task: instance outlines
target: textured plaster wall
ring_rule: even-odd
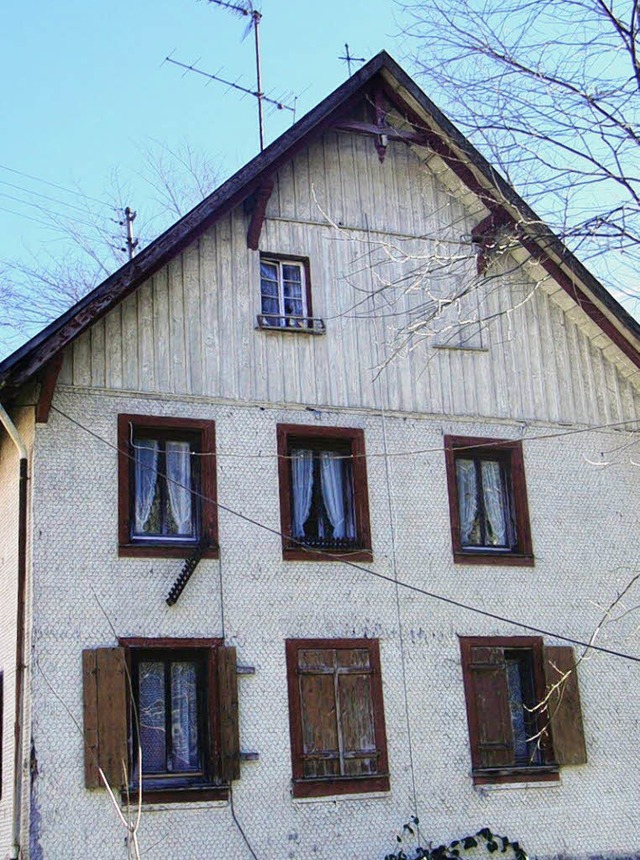
[[[255,676],[239,677],[242,749],[258,751],[259,761],[242,764],[242,777],[234,786],[234,809],[259,860],[381,860],[395,845],[395,833],[412,814],[420,816],[424,840],[445,841],[485,826],[518,840],[536,856],[628,855],[640,845],[640,828],[636,814],[640,696],[637,664],[597,654],[581,662],[579,671],[589,763],[562,771],[561,783],[480,790],[472,786],[458,635],[513,635],[521,630],[398,588],[339,563],[283,562],[279,538],[220,509],[220,560],[202,561],[176,606],[168,608],[164,600],[180,568],[180,561],[117,558],[117,472],[115,451],[54,411],[47,426],[38,427],[33,559],[36,582],[33,627],[33,735],[37,768],[32,795],[32,858],[75,860],[125,858],[124,835],[104,791],[83,788],[83,741],[73,721],[82,722],[81,649],[115,644],[116,636],[221,636],[238,648],[239,663],[255,666]],[[640,471],[629,466],[628,451],[604,454],[631,441],[627,434],[597,432],[538,439],[568,428],[380,414],[351,410],[309,410],[86,392],[61,387],[54,404],[114,446],[118,412],[216,419],[219,501],[226,506],[274,529],[280,529],[275,429],[278,422],[363,427],[365,432],[374,562],[368,568],[443,595],[568,636],[589,638],[606,607],[637,569],[638,523],[636,513]],[[389,795],[292,800],[284,640],[288,637],[377,637],[380,641],[391,780]],[[442,436],[449,433],[525,439],[524,453],[536,566],[532,568],[454,566],[452,560]],[[147,860],[189,860],[224,857],[234,860],[250,856],[226,802],[144,807],[139,837]],[[633,615],[604,627],[599,640],[612,647],[637,652]],[[587,462],[607,458],[613,465],[599,468]]]
[[[18,556],[19,456],[15,445],[4,429],[0,426],[0,670],[3,674],[3,693],[4,703],[2,732],[0,740],[2,766],[0,798],[0,857],[4,858],[9,850],[12,837],[12,820],[14,789],[13,779],[14,753],[15,686]],[[11,411],[11,417],[28,451],[31,447],[33,438],[33,411],[30,407]]]

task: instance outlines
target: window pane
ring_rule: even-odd
[[[167,770],[174,772],[196,771],[200,769],[200,760],[198,747],[197,666],[192,662],[171,662],[171,715],[172,753]]]
[[[508,652],[504,655],[509,693],[509,702],[513,739],[515,764],[526,765],[541,763],[541,754],[537,741],[534,737],[537,733],[535,713],[532,709],[535,704],[533,694],[533,678],[530,652],[522,653]]]
[[[139,662],[138,673],[139,699],[138,704],[139,738],[142,751],[142,774],[164,773],[167,769],[166,754],[166,700],[164,662]]]
[[[260,267],[261,281],[269,280],[277,283],[278,279],[278,268],[277,264],[261,260]]]
[[[158,470],[159,444],[157,440],[141,438],[134,440],[134,533],[140,534],[149,533],[158,533],[160,529],[160,507]]]
[[[302,278],[302,271],[300,265],[283,264],[282,268],[283,276],[283,281],[288,282],[294,282],[300,285]],[[297,288],[300,289],[300,286]]]
[[[460,524],[460,537],[462,546],[475,545],[481,544],[481,536],[477,498],[477,486],[475,460],[459,458],[455,460]]]
[[[509,545],[507,526],[508,513],[506,504],[507,500],[506,490],[503,480],[503,472],[499,461],[481,460],[481,467],[483,496],[485,511],[485,546],[505,546]]]
[[[193,505],[191,473],[191,464],[192,458],[191,447],[188,442],[167,441],[166,446],[166,479],[168,498],[168,511],[166,533],[186,537],[193,536],[195,532],[192,514]]]

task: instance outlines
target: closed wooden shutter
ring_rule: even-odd
[[[462,649],[467,707],[473,768],[493,768],[513,765],[514,760],[513,740],[508,685],[503,649],[499,647],[479,646],[466,642],[462,642]]]
[[[240,758],[239,725],[237,679],[237,660],[235,647],[219,647],[216,651],[218,678],[221,760],[221,779],[227,783],[240,778]]]
[[[548,708],[555,761],[561,765],[574,765],[586,763],[587,756],[577,675],[573,648],[569,646],[550,646],[545,648],[545,657],[544,664],[548,698]]]
[[[125,652],[123,648],[100,648],[92,650],[84,650],[82,655],[83,669],[85,761],[85,785],[89,788],[104,787],[99,771],[101,768],[111,788],[123,787],[128,777],[127,712],[127,682]]]

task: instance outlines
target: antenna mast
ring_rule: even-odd
[[[243,2],[237,4],[228,2],[225,0],[208,0],[212,3],[227,8],[244,16],[250,16],[251,19],[248,28],[245,32],[245,37],[251,28],[254,32],[256,71],[256,95],[258,107],[258,119],[259,131],[260,151],[264,150],[264,122],[263,103],[265,96],[262,89],[261,66],[260,38],[259,31],[262,14],[255,8],[250,0],[243,0]]]
[[[134,239],[133,232],[133,223],[137,216],[137,212],[131,210],[131,209],[128,205],[123,211],[125,221],[119,221],[120,226],[126,226],[126,248],[120,249],[128,254],[129,261],[133,258],[136,249],[139,243],[139,239]]]

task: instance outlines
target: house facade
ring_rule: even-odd
[[[103,782],[128,821],[143,788],[137,840],[148,858],[380,858],[395,849],[395,835],[413,815],[421,820],[421,839],[439,844],[489,826],[540,857],[637,856],[640,840],[636,809],[640,691],[632,580],[637,570],[639,469],[634,465],[640,408],[640,329],[495,174],[391,58],[383,53],[87,298],[0,365],[2,424],[0,439],[0,556],[2,716],[1,858],[126,858],[126,833]]]

